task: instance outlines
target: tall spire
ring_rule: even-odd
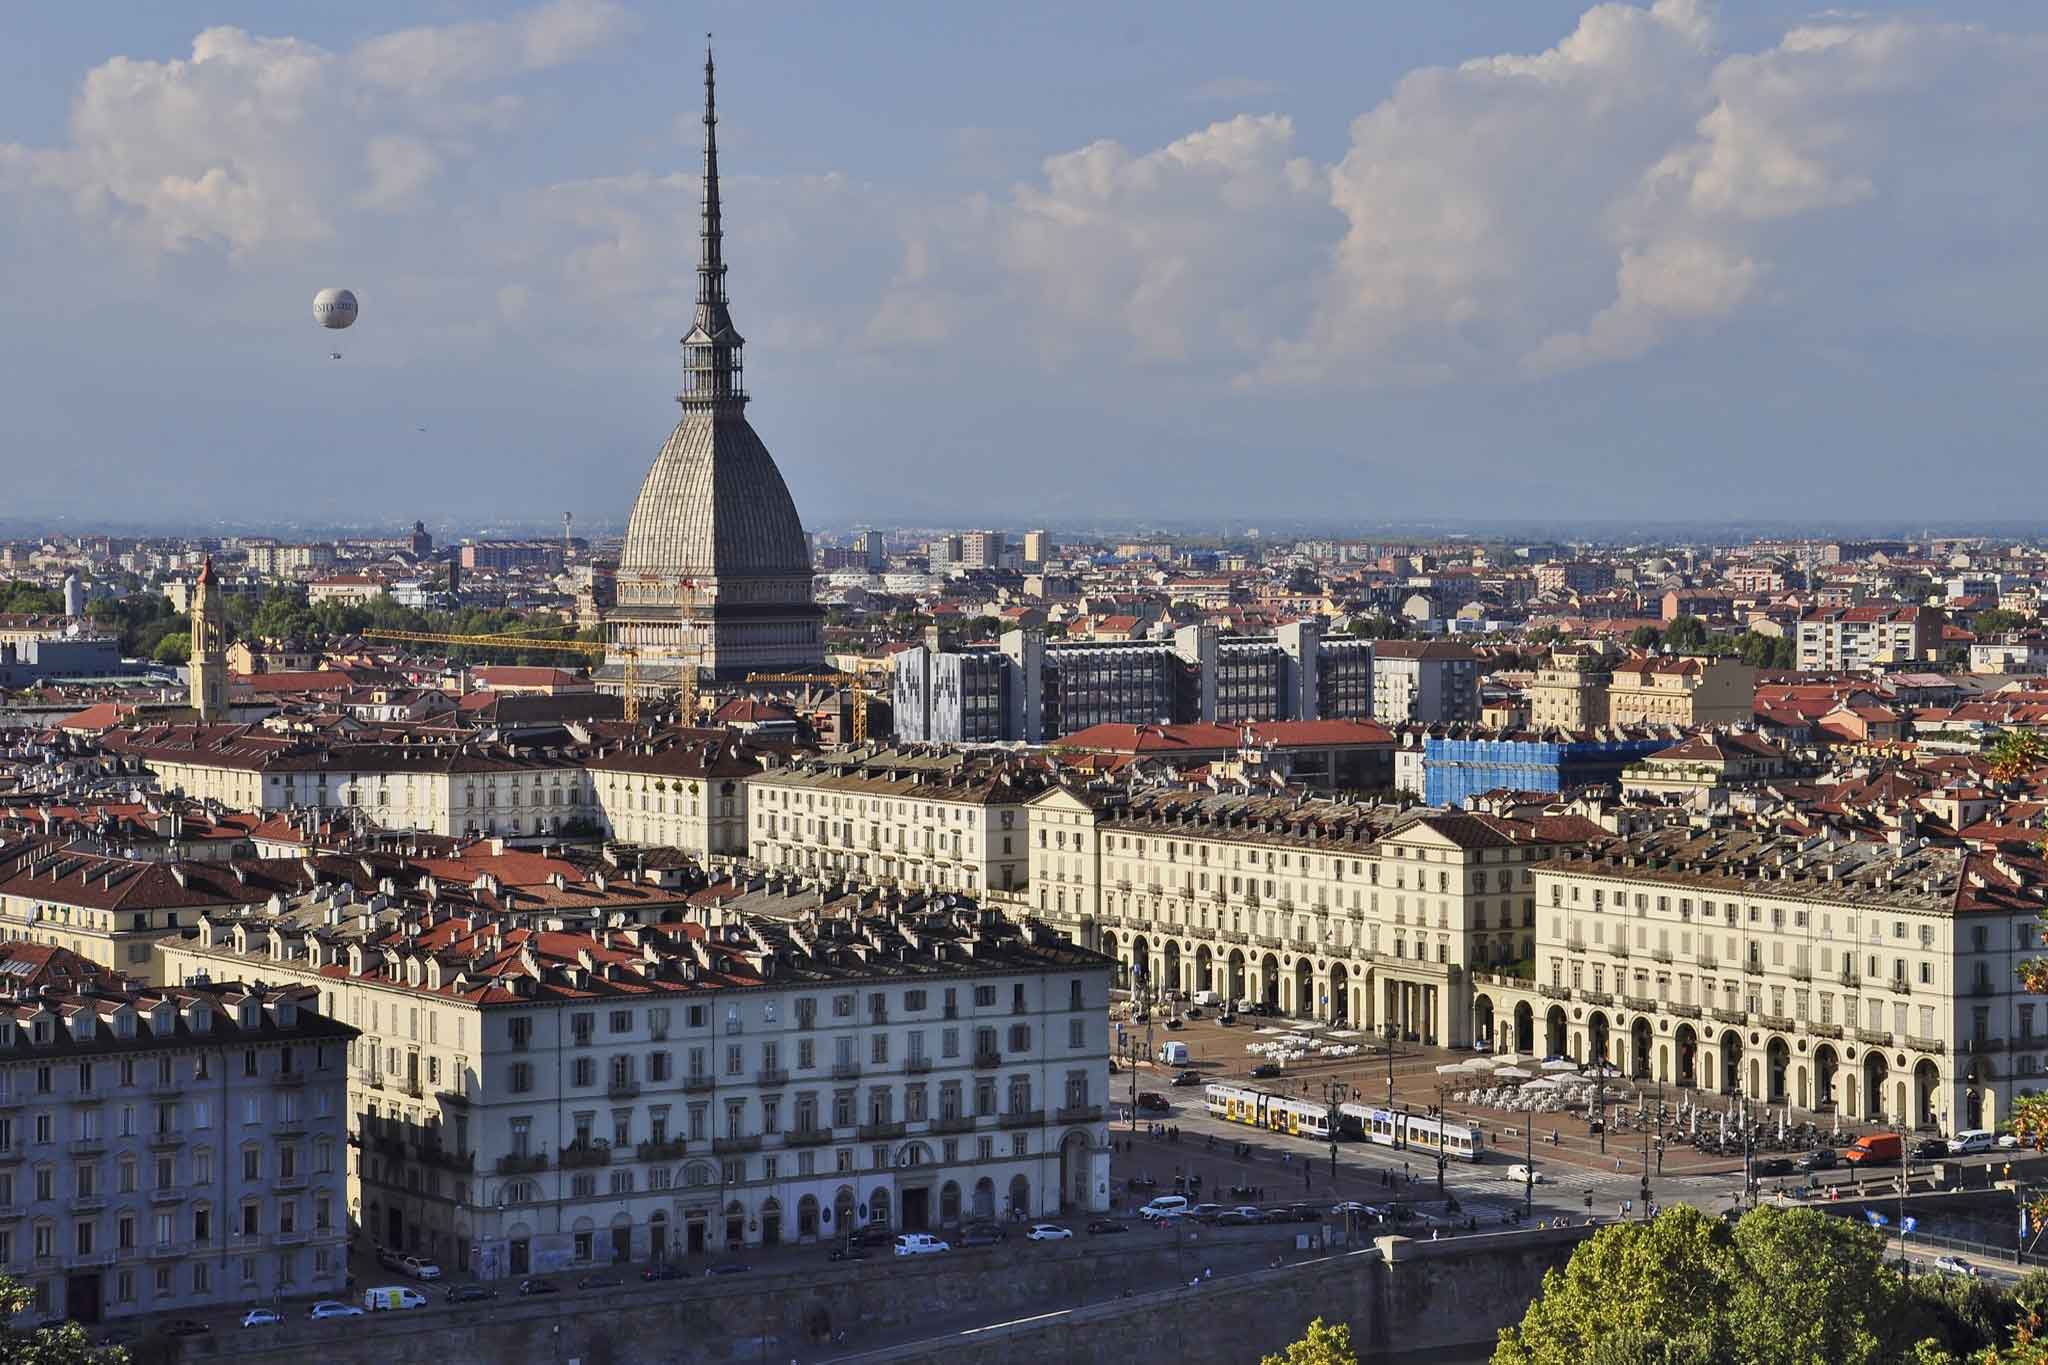
[[[706,36],[704,142],[697,297],[691,333],[684,338],[684,387],[678,401],[690,408],[716,408],[745,404],[740,351],[745,343],[731,323],[725,282],[726,268],[722,254],[722,225],[716,140],[715,67]]]

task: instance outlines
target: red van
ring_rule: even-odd
[[[1867,1135],[1858,1139],[1843,1152],[1843,1159],[1852,1166],[1878,1166],[1899,1163],[1902,1158],[1902,1138],[1898,1133],[1882,1132]]]

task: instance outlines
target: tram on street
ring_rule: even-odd
[[[1330,1136],[1330,1117],[1328,1107],[1311,1101],[1274,1095],[1251,1087],[1212,1083],[1205,1088],[1207,1111],[1213,1117],[1286,1135],[1328,1141]]]
[[[1479,1161],[1485,1147],[1480,1132],[1469,1126],[1430,1116],[1350,1103],[1338,1106],[1341,1135],[1356,1137],[1383,1146],[1400,1146],[1453,1159]]]

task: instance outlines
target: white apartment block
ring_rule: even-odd
[[[1463,645],[1437,641],[1381,640],[1373,644],[1372,681],[1372,718],[1386,725],[1398,725],[1412,722],[1432,725],[1479,720],[1478,656]]]
[[[1281,1012],[1457,1047],[1471,1041],[1471,974],[1531,956],[1534,945],[1533,873],[1566,844],[1598,829],[1575,817],[1530,822],[1469,813],[1409,813],[1339,801],[1219,795],[1206,791],[1062,788],[1049,791],[1032,804],[1032,866],[1028,896],[1032,912],[1117,959],[1132,986],[1157,991],[1219,991],[1227,1000],[1266,1004]]]
[[[588,799],[609,838],[678,849],[700,859],[718,855],[737,857],[748,853],[747,779],[762,772],[762,765],[747,747],[730,740],[710,741],[666,737],[607,747],[585,761]]]
[[[1940,646],[1945,614],[1937,608],[1891,604],[1874,604],[1812,611],[1798,622],[1796,634],[1798,668],[1805,671],[1859,671],[1934,657],[1930,652]]]
[[[978,895],[1022,890],[1029,870],[1026,805],[1047,786],[1046,773],[1008,759],[974,759],[960,754],[853,750],[832,751],[798,764],[764,770],[747,779],[751,856],[762,865],[814,877],[844,878],[863,885],[889,885]]]
[[[0,1271],[29,1285],[36,1316],[94,1322],[135,1314],[245,1304],[283,1295],[340,1293],[347,1277],[345,1058],[352,1031],[316,1013],[311,990],[198,985],[180,989],[54,991],[0,1002]]]
[[[1536,979],[1483,977],[1473,1000],[1475,1034],[1498,1049],[1606,1060],[1628,1077],[1660,1086],[1745,1097],[1753,1101],[1948,1132],[1997,1125],[2017,1095],[2031,1093],[2048,1055],[2048,1025],[2016,984],[2017,963],[2038,951],[2048,872],[2039,856],[1927,847],[1911,837],[1885,844],[1679,826],[1608,839],[1536,869]]]
[[[789,1242],[826,1241],[856,1227],[941,1228],[975,1216],[1102,1210],[1108,1206],[1107,1009],[1112,963],[1047,931],[945,901],[823,905],[814,891],[790,919],[705,907],[693,921],[572,933],[508,916],[384,915],[284,934],[260,917],[203,926],[198,939],[163,947],[168,972],[251,972],[315,985],[336,1015],[362,1029],[349,1072],[350,1111],[359,1148],[350,1210],[381,1244],[428,1253],[493,1277]]]

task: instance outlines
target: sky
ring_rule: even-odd
[[[101,0],[12,14],[0,71],[0,515],[133,523],[536,522],[618,525],[670,426],[694,278],[704,34],[715,33],[729,280],[758,428],[812,527],[1271,518],[1947,519],[2034,515],[2047,404],[2048,10],[2015,0],[1825,9],[1758,3],[1147,4],[704,4]],[[361,320],[338,335],[312,323],[311,297],[330,284],[357,292]]]

